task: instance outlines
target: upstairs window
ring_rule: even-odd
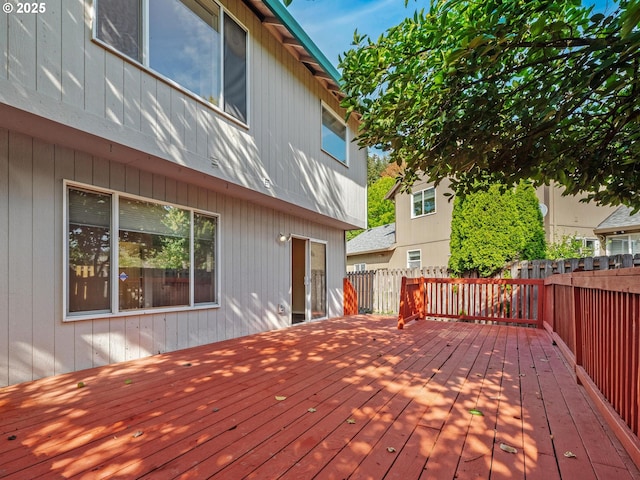
[[[247,123],[247,32],[214,2],[202,0],[97,0],[95,37],[112,48],[180,85],[191,92],[222,109],[242,122]]]
[[[435,213],[435,190],[434,186],[429,188],[412,194],[412,218],[414,218],[428,214]]]
[[[347,127],[338,117],[322,105],[322,150],[341,162],[347,164]]]

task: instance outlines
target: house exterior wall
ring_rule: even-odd
[[[345,270],[344,233],[337,229],[165,176],[142,170],[0,128],[0,281],[0,387],[32,379],[204,344],[290,325],[291,298],[290,285],[291,242],[276,242],[278,234],[283,231],[327,242],[327,278],[328,316],[342,315],[342,280]],[[220,306],[203,309],[64,322],[63,267],[64,236],[63,213],[64,179],[218,213],[220,217],[220,271],[221,295]],[[285,305],[285,315],[278,314],[278,304]]]
[[[355,272],[355,265],[364,263],[366,266],[366,270],[376,270],[384,268],[389,268],[389,263],[393,254],[393,251],[384,251],[386,252],[369,253],[365,254],[351,255],[347,256],[347,272]]]
[[[562,190],[554,185],[549,186],[542,186],[537,189],[538,199],[548,207],[548,213],[544,219],[544,223],[547,242],[552,243],[561,241],[564,236],[574,236],[591,239],[597,239],[594,229],[611,214],[615,211],[616,207],[599,206],[594,203],[580,202],[580,197],[568,196],[562,196]],[[605,244],[601,243],[599,252],[595,252],[595,255],[605,255]]]
[[[436,188],[436,209],[435,213],[412,218],[412,195],[398,191],[394,196],[396,216],[396,242],[394,250],[386,264],[382,261],[375,263],[375,268],[407,268],[407,255],[410,250],[420,250],[422,267],[437,266],[447,266],[450,252],[449,245],[451,231],[450,226],[453,209],[453,202],[443,194],[452,192],[449,187],[450,183],[445,179]],[[581,202],[578,197],[563,196],[560,188],[552,185],[539,187],[536,191],[539,201],[547,206],[548,212],[544,219],[546,241],[550,243],[561,241],[564,236],[574,236],[594,240],[599,239],[593,230],[614,211],[616,207],[599,206],[595,204]],[[418,192],[433,185],[423,181],[417,181],[413,187],[413,192]],[[595,255],[605,255],[605,243],[600,241],[600,250]],[[350,255],[347,262],[351,265],[361,262]]]
[[[89,0],[47,1],[45,14],[0,14],[0,189],[0,386],[288,326],[291,322],[291,242],[276,242],[280,233],[327,242],[327,317],[342,315],[342,280],[346,269],[344,230],[366,225],[366,153],[350,142],[348,166],[321,151],[321,109],[323,103],[342,115],[336,99],[263,26],[242,1],[223,1],[223,6],[248,30],[248,123],[244,125],[177,86],[91,40],[92,4]],[[102,317],[64,322],[64,254],[66,246],[64,216],[64,181],[71,181],[219,214],[220,306]],[[354,132],[358,126],[351,121],[349,131]]]
[[[88,153],[148,170],[187,174],[200,173],[200,182],[216,190],[232,190],[235,195],[262,194],[262,202],[288,204],[345,225],[362,228],[366,223],[366,153],[348,140],[349,158],[347,167],[321,150],[321,114],[322,102],[339,115],[344,114],[335,98],[266,29],[244,3],[238,0],[223,1],[223,6],[248,30],[248,123],[244,125],[176,85],[92,39],[93,8],[90,0],[54,0],[46,3],[46,12],[39,14],[8,14],[0,16],[0,48],[4,60],[0,62],[0,126],[21,131],[58,144],[81,145]],[[358,129],[353,119],[349,124],[351,135]]]
[[[447,265],[449,252],[450,226],[453,207],[453,202],[448,200],[444,193],[451,193],[449,186],[449,181],[445,179],[436,188],[435,212],[412,219],[412,196],[407,193],[397,193],[395,197],[396,223],[396,247],[389,264],[389,268],[407,268],[407,251],[412,250],[421,250],[422,267]],[[414,184],[412,191],[417,192],[433,186],[433,184],[423,181],[419,181]]]

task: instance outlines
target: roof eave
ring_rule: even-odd
[[[280,0],[244,0],[258,15],[262,22],[297,60],[305,65],[314,76],[328,91],[339,99],[344,97],[341,87],[341,76],[339,72],[311,39],[290,13]]]

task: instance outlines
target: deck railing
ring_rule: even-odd
[[[640,357],[640,271],[637,267],[606,271],[580,272],[549,277],[545,281],[547,294],[545,327],[549,330],[569,361],[574,364],[576,375],[638,465],[640,465]]]
[[[542,328],[544,300],[544,279],[482,279],[460,278],[422,278],[410,279],[403,278],[401,292],[401,303],[398,327],[402,329],[405,323],[415,318],[436,317],[462,320],[485,321],[532,325]]]

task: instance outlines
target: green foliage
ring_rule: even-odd
[[[588,256],[592,256],[596,253],[589,249],[585,249],[582,239],[579,238],[575,235],[564,235],[561,239],[547,245],[546,256],[545,258],[553,260],[559,259],[578,258]]]
[[[388,164],[388,160],[385,158],[375,154],[368,156],[367,161],[367,185],[370,186],[379,179],[386,168]]]
[[[368,228],[371,228],[395,222],[395,204],[390,200],[386,200],[385,196],[395,184],[396,180],[391,177],[380,177],[368,187]],[[347,241],[353,238],[364,230],[352,230],[347,233]]]
[[[354,47],[340,58],[345,96],[343,104],[349,114],[357,111],[363,120],[358,142],[390,152],[390,160],[405,164],[404,183],[408,186],[420,176],[437,183],[447,177],[460,197],[478,188],[477,180],[516,186],[523,179],[531,179],[538,185],[555,181],[564,187],[566,194],[583,194],[600,204],[628,204],[640,210],[640,60],[640,0],[621,0],[613,15],[594,14],[577,0],[532,0],[526,1],[448,0],[432,2],[429,12],[418,12],[374,41],[368,37],[354,34]]]
[[[392,189],[395,184],[395,179],[390,177],[381,177],[372,184],[368,189],[368,224],[369,228],[384,225],[395,221],[395,205],[393,201],[385,199],[385,195]]]
[[[535,191],[531,185],[523,182],[515,188],[511,188],[496,184],[474,186],[474,192],[463,197],[455,196],[454,201],[451,230],[449,269],[457,276],[467,272],[476,272],[482,277],[488,277],[493,275],[505,266],[507,262],[518,259],[526,260],[544,258],[545,248],[543,221]]]

